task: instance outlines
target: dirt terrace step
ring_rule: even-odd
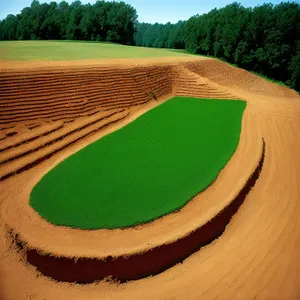
[[[129,113],[125,111],[122,111],[102,120],[92,123],[81,128],[77,128],[76,131],[69,133],[64,136],[60,136],[49,145],[48,145],[23,156],[22,156],[17,159],[1,165],[0,174],[0,181],[2,181],[17,174],[27,170],[44,161],[53,155],[84,138],[104,128],[125,118]]]

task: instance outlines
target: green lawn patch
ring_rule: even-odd
[[[245,101],[204,99],[181,97],[176,97],[151,110],[126,126],[96,141],[63,161],[43,177],[33,189],[30,196],[30,205],[44,218],[55,225],[64,225],[83,229],[122,228],[148,222],[179,209],[193,197],[211,184],[232,156],[238,144],[241,128],[241,118],[246,105]]]
[[[102,42],[65,41],[0,41],[0,60],[37,60],[41,61],[50,60],[70,60],[93,59],[133,58],[144,58],[167,57],[186,57],[190,54],[182,53],[178,53],[165,49],[161,49],[141,47],[129,46],[112,43]]]

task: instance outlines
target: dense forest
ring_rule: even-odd
[[[55,2],[40,4],[38,0],[33,0],[30,7],[25,7],[18,16],[8,15],[5,19],[0,22],[0,40],[33,40],[46,39],[57,40],[61,39],[76,40],[84,40],[107,41],[131,45],[134,44],[134,34],[137,24],[137,12],[133,7],[123,2],[112,2],[98,1],[93,5],[89,4],[83,5],[80,1],[76,1],[69,5],[65,0],[58,4]]]
[[[185,34],[189,34],[185,30],[186,21],[180,21],[175,24],[168,23],[164,25],[157,23],[153,24],[147,23],[138,23],[137,30],[135,34],[135,42],[136,46],[153,47],[161,48],[165,48],[184,49],[185,47]]]
[[[34,0],[29,7],[24,8],[19,15],[8,15],[4,20],[0,21],[0,40],[56,39],[108,41],[131,45],[165,48],[185,49],[189,52],[217,57],[249,70],[257,72],[270,78],[281,81],[291,87],[300,90],[300,4],[285,2],[278,5],[266,4],[252,8],[246,8],[236,2],[220,9],[213,9],[208,14],[196,15],[185,21],[180,21],[175,24],[158,24],[138,23],[136,10],[131,6],[122,2],[114,2],[98,1],[93,5],[89,4],[83,5],[80,1],[76,1],[69,5],[65,0],[58,4],[54,2],[40,4],[38,0]]]
[[[157,23],[153,24],[143,23],[138,24],[135,40],[137,46],[186,49],[188,52],[218,57],[248,70],[254,71],[275,80],[281,81],[291,87],[300,90],[300,4],[294,3],[282,3],[278,5],[266,4],[252,8],[245,8],[236,2],[220,9],[213,9],[208,14],[196,15],[184,22],[180,21],[175,24],[168,23],[164,25]]]

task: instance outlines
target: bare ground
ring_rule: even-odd
[[[278,86],[247,72],[212,59],[203,60],[198,58],[191,61],[159,61],[141,60],[135,63],[124,61],[99,66],[104,62],[83,62],[72,66],[66,62],[60,66],[40,63],[19,65],[1,63],[2,71],[0,77],[1,132],[4,137],[0,142],[0,172],[2,179],[0,186],[0,299],[266,299],[300,299],[300,289],[296,279],[300,276],[299,204],[300,184],[299,173],[300,97],[294,91]],[[36,182],[57,163],[102,136],[111,132],[133,120],[144,112],[169,99],[173,95],[185,95],[201,97],[245,99],[248,104],[243,117],[241,139],[237,150],[214,184],[197,196],[180,211],[145,225],[123,230],[112,230],[84,231],[53,226],[39,217],[28,204],[29,193]],[[265,154],[262,169],[258,179],[238,211],[233,217],[220,237],[186,258],[184,262],[172,267],[157,275],[124,284],[102,282],[85,285],[57,282],[41,274],[31,265],[26,262],[25,257],[12,243],[8,228],[12,228],[19,238],[31,248],[63,257],[105,258],[109,255],[115,257],[146,252],[160,245],[169,244],[188,235],[205,224],[231,203],[242,188],[261,159],[261,138],[265,141]],[[91,88],[86,90],[86,95],[93,93],[95,97],[86,101],[97,112],[92,115],[80,115],[87,105],[79,106],[70,120],[66,115],[70,108],[56,108],[64,101],[70,101],[70,95],[57,92],[69,85],[75,100],[82,100],[82,93],[75,97],[86,85],[77,80],[97,81]],[[126,86],[139,91],[140,101],[133,106],[135,94],[125,102],[123,95]],[[115,103],[108,87],[121,84],[119,99]],[[159,101],[149,99],[148,89],[154,90],[159,96]],[[55,97],[44,100],[52,92]],[[16,153],[21,156],[7,162],[7,159],[16,157]],[[20,166],[30,166],[19,172]],[[53,100],[52,110],[47,109]],[[108,116],[117,110],[118,115]],[[28,154],[25,149],[35,149]],[[38,77],[42,80],[34,85]],[[17,132],[12,137],[9,132]],[[109,104],[102,108],[105,101]],[[59,67],[67,67],[64,71]]]

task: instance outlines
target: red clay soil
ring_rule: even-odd
[[[110,111],[131,109],[172,94],[212,98],[237,98],[226,90],[215,87],[213,83],[205,82],[199,86],[199,76],[177,63],[169,65],[159,65],[155,66],[147,65],[132,67],[124,67],[114,68],[104,65],[63,69],[59,68],[49,70],[41,69],[14,69],[0,73],[0,131],[2,127],[3,142],[0,146],[0,152],[4,150],[4,155],[0,155],[0,181],[5,180],[31,168],[44,161],[59,151],[87,136],[123,119],[123,117],[93,129],[81,136],[73,137],[75,131],[80,131],[97,123],[99,119],[84,126],[71,130],[70,128],[78,123],[78,118],[82,117],[89,118],[107,111],[108,116]],[[37,151],[64,139],[70,136],[71,142],[65,144],[52,153],[45,152],[42,156],[33,157]],[[42,120],[54,125],[58,120],[63,123],[54,128],[50,128],[46,131],[34,124]],[[27,126],[28,122],[35,129],[36,135]],[[66,129],[67,124],[76,119],[74,124]],[[27,159],[26,163],[18,164],[23,157]],[[20,147],[12,152],[11,147]],[[68,132],[62,135],[59,133],[67,130]],[[7,150],[11,150],[9,155],[5,155]],[[38,143],[32,143],[36,138]],[[26,147],[23,143],[30,143]]]
[[[21,166],[19,168],[7,173],[4,175],[0,176],[0,180],[2,181],[22,172],[32,168],[38,164],[48,159],[52,156],[64,149],[75,143],[79,140],[87,136],[105,128],[111,125],[120,121],[128,116],[128,113],[121,117],[111,121],[107,122],[99,127],[81,136],[62,146],[57,148],[53,151],[43,156],[39,157],[35,160]],[[77,131],[82,130],[88,126],[95,124],[91,123],[84,126],[79,129],[73,130],[62,136],[51,141],[47,144],[44,144],[38,147],[22,153],[14,157],[1,162],[1,164],[8,163],[15,159],[19,159],[26,156],[47,146],[60,141]],[[108,117],[109,117],[117,113],[111,113]],[[94,121],[95,123],[99,121]]]
[[[193,253],[197,251],[202,247],[207,245],[222,235],[227,225],[243,203],[247,195],[255,184],[262,169],[265,155],[265,146],[263,140],[263,148],[260,161],[255,170],[237,196],[226,208],[207,223],[199,228],[189,235],[171,243],[160,246],[143,253],[126,257],[108,257],[104,260],[80,258],[76,260],[64,257],[57,257],[49,255],[44,255],[40,253],[35,249],[27,249],[24,243],[15,235],[15,241],[21,250],[26,248],[26,257],[28,262],[35,266],[42,274],[50,277],[58,281],[76,282],[81,284],[86,283],[91,283],[95,281],[110,277],[121,282],[140,279],[146,277],[155,275],[162,272],[176,264],[181,262]]]
[[[254,93],[276,97],[280,96],[295,97],[298,95],[297,92],[287,87],[274,84],[258,76],[243,69],[238,68],[230,65],[219,60],[215,60],[213,64],[208,61],[203,60],[202,62],[188,62],[184,64],[189,70],[202,77],[212,81],[226,87],[233,87],[241,89]]]
[[[148,67],[113,69],[103,67],[98,67],[88,68],[84,67],[76,69],[32,72],[22,71],[18,72],[0,73],[0,127],[9,123],[39,120],[41,118],[51,121],[56,120],[64,120],[68,118],[77,118],[80,116],[87,116],[96,109],[101,110],[126,108],[131,106],[145,103],[153,99],[149,93],[150,92],[154,93],[157,98],[162,97],[172,92],[172,87],[171,66]]]
[[[47,121],[53,121],[71,119],[75,119],[81,116],[89,116],[96,110],[101,110],[125,108],[135,105],[143,104],[153,99],[163,97],[178,90],[177,95],[191,95],[204,98],[212,98],[231,99],[236,97],[227,91],[218,87],[207,81],[199,86],[199,76],[178,64],[168,65],[126,67],[112,68],[105,65],[62,69],[58,68],[49,70],[41,69],[33,70],[29,69],[11,70],[0,73],[0,129],[12,124],[18,124],[31,121],[36,122],[42,118]]]
[[[109,65],[105,62],[48,63],[18,64],[0,62],[0,139],[0,177],[4,178],[0,185],[0,235],[2,239],[0,246],[0,299],[58,299],[104,299],[108,300],[130,299],[250,299],[300,299],[299,276],[299,228],[300,162],[299,158],[300,122],[300,99],[296,92],[284,87],[278,86],[250,73],[213,59],[173,60],[163,61],[130,61]],[[55,227],[38,216],[28,205],[28,194],[39,178],[62,160],[99,138],[127,124],[139,115],[175,95],[220,98],[245,99],[247,104],[239,148],[215,183],[180,211],[145,226],[124,231],[108,231],[85,232]],[[68,284],[75,280],[82,283],[88,283],[110,276],[124,284],[100,282],[86,285]],[[263,137],[266,154],[256,166],[260,156],[259,145]],[[104,115],[121,110],[125,111],[100,121]],[[21,252],[13,251],[12,238]],[[155,102],[152,92],[160,96]],[[250,173],[253,180],[246,183]]]

